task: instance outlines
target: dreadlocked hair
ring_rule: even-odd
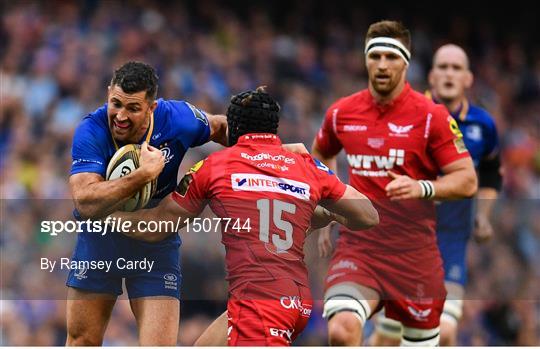
[[[246,91],[233,96],[227,111],[227,119],[229,134],[228,144],[231,146],[237,143],[239,137],[245,134],[252,133],[268,133],[277,134],[280,106],[266,91],[264,85],[254,90]]]

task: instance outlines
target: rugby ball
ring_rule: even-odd
[[[106,180],[112,180],[117,179],[127,175],[134,171],[139,167],[140,157],[140,145],[136,144],[128,144],[117,150],[109,162],[106,173]],[[122,206],[122,211],[134,211],[144,207],[147,204],[154,193],[156,188],[157,181],[155,180],[146,184]]]

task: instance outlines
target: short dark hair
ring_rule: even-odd
[[[228,145],[231,146],[237,143],[239,137],[245,134],[252,133],[270,133],[277,134],[279,122],[279,113],[280,107],[278,103],[265,91],[265,87],[259,87],[255,90],[251,90],[240,93],[232,97],[227,112],[227,119],[229,135],[228,136]]]
[[[379,37],[388,37],[393,38],[399,40],[410,52],[411,48],[411,36],[410,31],[400,22],[387,20],[383,20],[378,22],[371,24],[366,35],[366,43],[371,39]]]
[[[116,85],[122,88],[123,91],[130,94],[139,92],[146,91],[146,98],[151,101],[156,100],[158,86],[157,84],[158,78],[154,68],[147,64],[141,62],[131,61],[124,64],[119,68],[115,70],[111,82],[111,86]]]

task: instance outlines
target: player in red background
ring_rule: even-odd
[[[439,321],[446,294],[442,264],[435,236],[435,211],[432,199],[454,199],[472,196],[476,192],[477,182],[474,167],[456,123],[443,106],[436,105],[412,89],[406,81],[406,74],[410,58],[410,33],[400,22],[382,21],[371,25],[366,36],[366,62],[369,78],[368,88],[337,101],[328,110],[322,126],[313,144],[313,155],[335,169],[337,154],[344,148],[347,156],[351,185],[368,196],[379,212],[381,220],[378,226],[360,233],[345,229],[341,231],[326,279],[324,315],[329,321],[328,328],[330,345],[361,345],[363,325],[367,318],[384,305],[387,317],[398,320],[404,325],[401,345],[433,346],[439,343]],[[328,252],[328,235],[322,235],[322,252]]]
[[[222,226],[222,241],[226,249],[226,268],[229,282],[228,321],[228,345],[289,345],[304,328],[309,318],[312,302],[309,287],[307,269],[304,263],[303,244],[315,210],[319,202],[337,215],[320,208],[322,226],[334,219],[352,229],[365,229],[378,224],[378,214],[368,199],[353,188],[344,184],[325,166],[307,154],[297,154],[283,149],[277,134],[279,106],[263,89],[234,95],[227,112],[230,148],[213,154],[193,167],[180,183],[177,189],[156,208],[132,213],[117,213],[114,217],[131,220],[135,224],[141,221],[158,220],[175,221],[197,216],[208,203],[216,216],[231,218],[233,222],[239,221],[238,228],[232,222],[227,229]],[[170,233],[159,231],[155,234],[135,233],[129,236],[151,241],[165,237]],[[250,229],[245,228],[248,221]]]

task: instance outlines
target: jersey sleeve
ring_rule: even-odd
[[[499,141],[498,134],[495,123],[492,118],[486,115],[486,119],[485,128],[486,136],[484,137],[485,141],[485,147],[483,153],[483,158],[493,158],[497,156],[499,152]]]
[[[210,128],[208,119],[205,112],[184,101],[168,101],[171,106],[171,110],[173,114],[173,123],[179,127],[179,137],[182,141],[183,144],[186,149],[198,146],[208,142],[210,135]]]
[[[340,199],[343,195],[346,189],[346,185],[340,181],[338,177],[325,165],[317,159],[311,158],[316,168],[317,174],[317,179],[321,189],[321,200],[330,200],[334,202]]]
[[[90,118],[85,118],[77,128],[75,131],[73,138],[72,151],[72,158],[71,175],[88,172],[89,173],[96,173],[105,178],[107,166],[107,157],[103,150],[98,145],[108,141],[105,137],[108,135],[99,131],[103,130]]]
[[[465,145],[462,134],[455,119],[450,115],[444,107],[437,105],[432,114],[431,120],[427,120],[431,124],[429,133],[428,144],[428,148],[431,155],[435,160],[439,168],[441,168],[459,159],[468,157],[470,156]]]
[[[205,207],[208,201],[209,191],[211,176],[211,169],[210,160],[207,158],[196,163],[184,176],[173,193],[172,192],[172,197],[177,204],[186,210],[197,215]]]
[[[339,110],[336,105],[332,105],[327,111],[321,127],[318,132],[316,137],[317,147],[323,156],[330,157],[338,154],[343,147],[337,136],[336,129],[337,118]]]
[[[502,176],[500,170],[500,156],[499,141],[496,126],[493,120],[490,116],[486,115],[486,120],[484,126],[485,137],[483,137],[484,141],[484,147],[482,155],[478,165],[478,170],[479,188],[492,188],[500,192],[502,185]]]

